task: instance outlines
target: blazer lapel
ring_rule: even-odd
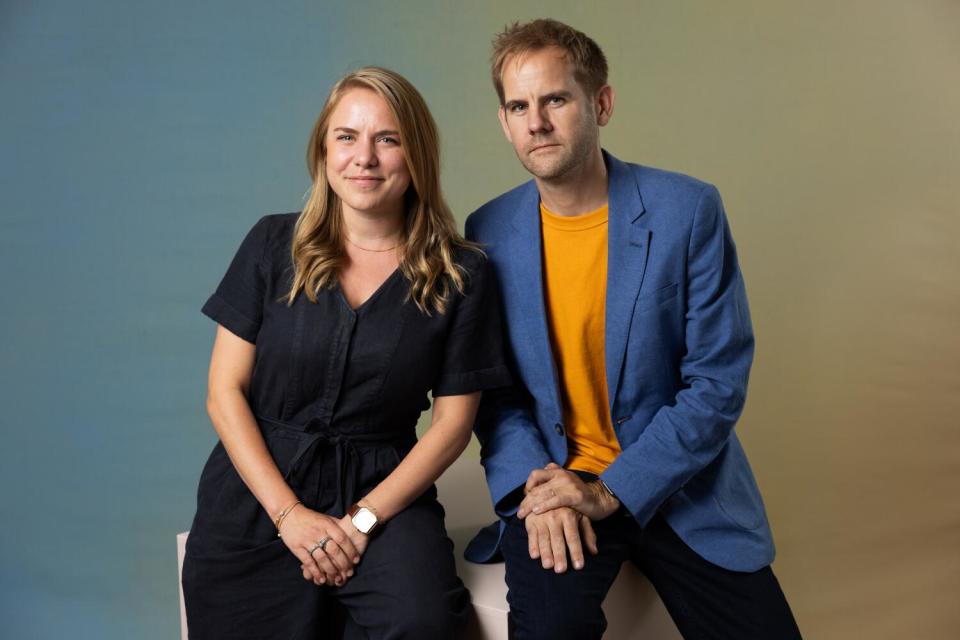
[[[645,210],[635,178],[628,166],[604,151],[608,172],[608,199],[609,211],[608,234],[608,267],[606,291],[605,328],[605,366],[611,417],[618,388],[635,302],[641,286],[646,268],[650,236],[650,231],[638,222]]]
[[[539,194],[534,181],[529,181],[526,186],[513,217],[513,232],[510,242],[510,268],[514,287],[512,305],[526,333],[530,356],[524,368],[525,377],[531,382],[531,388],[548,388],[557,418],[562,413],[558,390],[558,378],[549,340],[544,295],[541,252],[542,242],[539,207]]]

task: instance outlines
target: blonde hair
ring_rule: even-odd
[[[596,42],[584,33],[556,20],[550,19],[539,19],[524,23],[516,22],[508,26],[494,38],[492,45],[491,65],[492,79],[502,106],[505,101],[502,77],[504,64],[509,57],[553,47],[560,49],[572,66],[575,78],[582,88],[591,95],[607,84],[608,66],[605,56]]]
[[[432,309],[443,315],[453,289],[463,294],[466,271],[454,261],[458,248],[481,252],[477,246],[464,240],[457,231],[454,218],[442,195],[439,179],[440,166],[438,130],[424,99],[411,83],[397,73],[380,67],[365,67],[343,77],[333,86],[316,122],[308,142],[306,158],[313,185],[308,200],[295,225],[291,249],[294,272],[287,303],[292,304],[301,290],[314,304],[321,289],[334,285],[345,260],[345,233],[341,201],[330,185],[325,171],[326,150],[325,141],[332,113],[341,99],[348,91],[358,88],[372,90],[385,101],[399,128],[402,149],[411,178],[411,184],[404,197],[405,215],[399,269],[410,283],[410,296],[421,311],[429,316]]]

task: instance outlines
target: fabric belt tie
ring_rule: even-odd
[[[312,420],[305,425],[295,424],[257,416],[257,422],[293,431],[301,434],[299,447],[285,470],[281,469],[285,480],[289,483],[302,486],[305,482],[305,475],[320,450],[332,448],[335,454],[336,472],[335,503],[331,512],[341,515],[345,514],[350,502],[355,500],[360,471],[360,455],[356,444],[379,444],[403,446],[412,442],[411,438],[398,437],[397,431],[346,434],[330,429],[328,425]],[[321,476],[319,467],[315,472],[315,482],[319,492]]]

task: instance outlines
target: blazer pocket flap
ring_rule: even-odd
[[[676,297],[678,289],[678,283],[672,283],[656,289],[648,293],[639,295],[636,305],[636,312],[642,311],[648,308],[656,306]]]

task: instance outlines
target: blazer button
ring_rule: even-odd
[[[559,423],[555,423],[555,430],[557,434],[561,436],[564,434],[564,430],[563,426]]]

